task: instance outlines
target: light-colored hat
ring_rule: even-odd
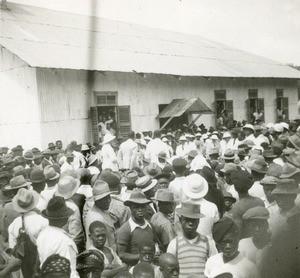
[[[168,138],[167,137],[163,137],[162,140],[162,142],[169,142]]]
[[[289,124],[285,122],[282,122],[280,123],[283,127],[284,128],[288,130],[289,130]]]
[[[55,196],[60,196],[64,198],[64,199],[68,199],[72,197],[76,192],[78,189],[80,185],[80,181],[70,176],[63,176],[59,181],[57,185],[57,190],[55,194]]]
[[[132,170],[125,172],[125,173],[123,177],[120,181],[120,183],[127,185],[127,184],[131,185],[135,185],[135,183],[138,178],[138,172],[134,170]]]
[[[210,138],[215,140],[219,140],[218,136],[215,134],[213,134]]]
[[[115,136],[110,134],[106,134],[105,136],[104,134],[104,138],[102,143],[103,145],[108,143],[112,141],[116,138]]]
[[[194,199],[198,199],[202,198],[207,194],[208,190],[208,184],[206,180],[201,176],[198,174],[191,174],[184,179],[182,183],[182,190],[185,195],[190,198]]]
[[[146,175],[151,176],[149,177],[154,177],[155,176],[161,172],[161,168],[155,163],[150,163],[150,164],[144,167],[143,172]]]
[[[147,199],[144,193],[139,189],[135,188],[132,192],[129,199],[125,201],[124,200],[124,205],[129,206],[133,203],[138,204],[143,204],[145,205],[151,203],[151,201]]]
[[[24,189],[26,188],[21,188],[12,200],[12,203],[14,210],[20,213],[22,213],[30,211],[34,209],[39,201],[39,195],[36,191],[32,190]]]
[[[93,191],[93,197],[94,201],[96,201],[102,199],[107,196],[111,194],[112,193],[109,188],[109,185],[105,182],[101,180],[97,180],[94,185],[93,188],[92,193]]]
[[[197,137],[201,137],[203,135],[199,132],[198,132],[194,135]]]
[[[81,147],[81,151],[87,151],[91,149],[87,146],[89,145],[84,144],[86,145],[84,145]]]
[[[174,197],[173,191],[172,193],[169,189],[158,189],[156,193],[154,198],[151,198],[151,200],[153,200],[163,202],[170,202],[174,203],[175,202]]]
[[[280,194],[288,195],[291,194],[298,194],[299,192],[299,188],[296,184],[294,179],[280,179],[276,187],[272,192],[271,194],[273,195]]]
[[[210,137],[206,134],[203,134],[202,137],[203,140],[205,140],[209,138]]]
[[[282,174],[281,174],[279,178],[282,179],[286,179],[290,178],[294,175],[298,173],[300,173],[300,169],[299,169],[293,165],[289,163],[285,163],[283,166]]]
[[[187,141],[187,140],[186,136],[182,135],[181,137],[180,135],[179,141]]]
[[[152,140],[148,135],[144,137],[144,140],[148,140],[148,141]]]
[[[224,173],[226,173],[234,171],[238,171],[236,164],[232,163],[227,163],[223,166],[225,167],[220,170],[220,171]]]
[[[18,175],[20,176],[13,177],[10,181],[8,185],[4,185],[3,187],[3,191],[5,191],[15,189],[26,187],[27,187],[33,183],[26,181],[23,175]]]
[[[283,132],[283,127],[280,123],[276,123],[274,126],[274,130],[277,132]]]
[[[254,131],[254,128],[252,124],[247,124],[242,128],[245,129],[250,129]]]
[[[187,202],[182,202],[181,207],[176,209],[176,212],[181,216],[194,219],[198,219],[206,216],[201,213],[200,212],[200,204],[189,201],[185,201]]]
[[[47,165],[44,169],[44,171],[43,172],[46,179],[47,180],[54,180],[58,178],[60,176],[51,165]]]
[[[157,183],[157,181],[156,179],[152,179],[148,176],[143,176],[136,180],[135,184],[138,189],[141,189],[142,192],[146,192],[151,189],[154,188]]]
[[[224,160],[233,160],[235,157],[235,152],[232,150],[228,149],[228,151],[227,149],[222,157]]]
[[[224,132],[223,137],[224,138],[231,138],[231,136],[230,132]]]
[[[261,185],[277,185],[278,181],[278,179],[276,177],[272,176],[267,176],[263,178],[260,182]]]
[[[261,160],[254,160],[254,162],[248,167],[253,171],[255,171],[259,173],[263,173],[266,174],[268,170],[268,166],[266,162]]]
[[[93,155],[89,157],[88,161],[88,165],[90,165],[94,163],[96,160],[97,162],[97,158],[98,159],[96,155]]]

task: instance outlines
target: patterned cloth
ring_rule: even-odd
[[[70,265],[70,261],[67,259],[57,254],[55,254],[50,256],[49,256],[43,264],[41,270],[41,271],[43,275],[51,273],[55,273],[66,274],[70,275],[71,271]]]
[[[101,253],[100,251],[94,249],[92,250],[87,250],[78,255],[77,260],[77,270],[80,271],[90,270],[93,271],[98,271],[102,272],[104,267],[104,257]]]

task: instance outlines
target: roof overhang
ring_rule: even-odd
[[[158,118],[170,118],[179,117],[184,113],[202,114],[205,113],[212,113],[211,109],[199,98],[192,98],[190,99],[173,99],[171,103],[166,107],[163,110],[157,117]]]

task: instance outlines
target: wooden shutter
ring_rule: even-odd
[[[118,135],[124,137],[122,138],[127,138],[128,133],[131,131],[131,119],[130,106],[128,105],[126,106],[117,106],[118,120],[118,126],[119,128]]]
[[[263,112],[263,116],[262,121],[264,122],[265,121],[265,117],[264,104],[264,99],[263,98],[259,98],[258,101],[258,109],[259,109]]]
[[[252,122],[252,118],[250,106],[250,101],[248,98],[246,101],[246,106],[247,118],[247,122],[250,123]]]
[[[234,120],[233,111],[233,100],[227,100],[226,103],[226,109],[228,113],[228,126],[232,126],[233,124],[233,118]]]
[[[91,107],[90,110],[90,116],[92,124],[92,132],[93,142],[95,143],[99,143],[98,121],[98,116],[97,107]]]
[[[284,97],[282,98],[283,100],[283,112],[285,116],[284,121],[290,120],[289,119],[289,106],[288,97]]]

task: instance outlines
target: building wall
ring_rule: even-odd
[[[131,111],[132,129],[138,133],[146,128],[153,130],[159,128],[159,123],[156,117],[158,114],[158,104],[167,104],[176,98],[186,98],[199,97],[214,111],[214,90],[226,90],[227,94],[227,100],[233,100],[234,110],[234,119],[240,121],[247,118],[246,100],[248,97],[248,89],[258,89],[258,98],[265,98],[265,118],[266,122],[275,122],[276,116],[275,100],[276,98],[276,89],[284,89],[284,96],[289,98],[289,115],[291,120],[298,114],[297,107],[298,96],[296,82],[295,80],[279,79],[256,79],[252,78],[244,79],[220,78],[182,77],[179,79],[173,76],[148,74],[144,77],[134,73],[106,73],[106,77],[101,74],[97,74],[94,83],[94,90],[101,91],[118,91],[118,105],[131,105]],[[197,123],[203,122],[207,126],[211,126],[215,125],[215,114],[202,114]]]
[[[11,148],[21,143],[24,149],[28,149],[34,147],[40,147],[41,136],[40,131],[40,115],[36,82],[36,70],[30,67],[18,57],[4,48],[0,46],[0,103],[1,107],[0,112],[0,132],[1,136],[0,141],[0,146],[7,146]]]

